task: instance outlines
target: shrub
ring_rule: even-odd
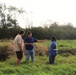
[[[0,48],[0,60],[5,61],[10,55],[14,53],[13,50],[13,45],[11,43],[7,42],[8,43],[2,42],[1,41]]]
[[[35,46],[35,55],[43,56],[44,55],[48,55],[48,47],[40,44],[38,43],[36,43]]]
[[[4,60],[5,62],[6,58],[8,58],[7,46],[2,47],[4,46],[0,46],[0,60]]]

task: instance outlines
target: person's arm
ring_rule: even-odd
[[[18,43],[18,45],[21,51],[23,51],[22,48],[22,44],[20,43]]]
[[[33,45],[33,43],[28,43],[27,38],[24,39],[24,44],[27,45]]]
[[[34,38],[33,37],[35,43],[36,42],[44,42],[46,40],[38,40]]]
[[[56,49],[56,45],[55,46],[54,44],[53,49]]]
[[[53,41],[50,46],[50,52],[54,50],[55,48],[56,50],[56,45]]]
[[[56,49],[56,43],[54,41],[53,44],[52,48],[53,50]]]
[[[34,43],[29,43],[25,42],[25,45],[34,45]]]
[[[23,53],[22,46],[22,38],[20,36],[18,39],[18,44],[20,51],[22,51]]]

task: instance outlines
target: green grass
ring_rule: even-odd
[[[76,55],[76,40],[57,40],[57,47],[58,47],[59,54],[64,55],[64,56],[69,56],[69,55]],[[36,48],[36,51],[39,47],[43,53],[43,54],[46,54],[49,49],[51,43],[51,40],[47,40],[48,41],[42,42],[42,43],[36,43],[38,47]],[[43,46],[40,48],[40,46]],[[42,50],[41,48],[43,48]],[[39,46],[39,45],[41,45]],[[44,47],[44,48],[43,48]],[[39,51],[39,50],[38,51]],[[46,53],[45,53],[46,52]]]
[[[32,63],[31,61],[27,62],[26,61],[24,56],[21,63],[18,67],[15,63],[15,57],[11,57],[13,58],[6,60],[8,61],[2,62],[0,62],[0,75],[9,75],[7,74],[12,75],[76,75],[76,56],[63,57],[59,55],[56,57],[56,61],[55,65],[50,65],[48,62],[48,57],[46,56],[35,56],[35,62]]]
[[[57,40],[58,49],[61,50],[62,50],[65,49],[63,50],[70,49],[76,49],[76,40]],[[13,40],[8,40],[4,41],[6,40],[1,40],[0,42],[0,46],[4,46],[8,44],[8,45],[13,44]],[[47,40],[47,41],[39,43],[38,44],[49,47],[51,43],[51,40]]]
[[[27,62],[26,63],[25,55],[23,58],[20,65],[18,67],[16,64],[16,59],[14,54],[11,58],[10,58],[5,61],[4,62],[0,61],[0,75],[76,75],[76,55],[68,54],[70,53],[65,53],[61,52],[61,54],[58,54],[56,58],[55,64],[54,65],[50,65],[49,62],[49,57],[46,55],[42,56],[44,55],[40,56],[35,56],[35,62],[32,63],[31,61]],[[69,51],[67,50],[76,51],[76,40],[57,40],[57,43],[59,51],[63,50],[64,51]],[[40,43],[36,43],[36,47],[37,45],[36,49],[41,50],[42,50],[41,52],[45,51],[46,47],[47,49],[51,43],[51,41],[50,40]],[[0,46],[2,47],[11,45],[10,46],[9,50],[10,49],[11,49],[13,42],[14,41],[9,41],[11,42],[7,41],[6,42],[4,41],[2,42],[0,42]]]
[[[68,49],[72,50],[70,49],[76,49],[76,40],[57,40],[58,49],[60,50],[64,50],[63,49],[65,50]],[[49,47],[51,43],[51,40],[46,41],[39,44],[41,44]]]

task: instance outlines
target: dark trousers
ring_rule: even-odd
[[[50,64],[54,64],[55,62],[55,58],[57,54],[55,53],[51,54],[50,53],[49,60]]]

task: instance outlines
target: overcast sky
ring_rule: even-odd
[[[18,19],[20,24],[19,25],[24,28],[27,24],[28,20],[31,22],[33,22],[32,25],[35,26],[39,26],[44,22],[47,20],[56,21],[54,22],[59,22],[61,24],[65,24],[70,22],[71,23],[76,27],[76,0],[0,0],[0,2],[5,3],[9,5],[12,5],[18,7],[18,8],[23,7],[23,9],[27,11],[27,14],[24,16],[19,17]],[[28,18],[29,19],[26,18],[27,16]]]

